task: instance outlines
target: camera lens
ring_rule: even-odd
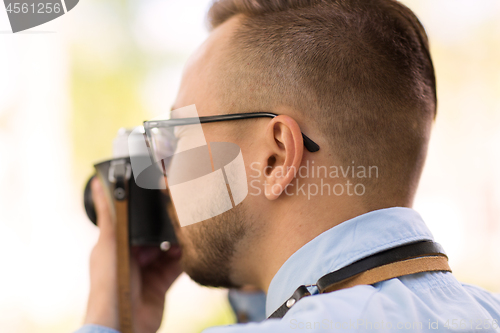
[[[85,210],[89,219],[95,224],[97,225],[97,218],[94,204],[92,196],[91,186],[91,182],[95,175],[94,175],[90,177],[90,178],[87,182],[85,187],[84,194],[84,204]]]

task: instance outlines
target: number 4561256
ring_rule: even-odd
[[[21,13],[46,14],[55,13],[57,14],[61,12],[62,8],[60,3],[36,3],[38,4],[32,3],[31,4],[25,3],[9,3],[6,9],[8,13],[14,13],[16,14]]]

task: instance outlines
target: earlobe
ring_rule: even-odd
[[[303,138],[299,127],[295,120],[288,116],[281,115],[274,118],[269,124],[266,133],[266,142],[269,148],[269,155],[266,160],[265,170],[264,174],[266,178],[264,185],[266,197],[270,200],[274,200],[280,197],[289,183],[294,179],[303,157]]]

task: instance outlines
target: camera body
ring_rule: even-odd
[[[146,189],[138,186],[132,174],[131,162],[128,156],[127,143],[126,139],[130,131],[121,128],[114,142],[114,155],[121,155],[121,156],[95,164],[96,173],[87,181],[84,192],[84,204],[87,215],[93,223],[98,224],[90,186],[91,181],[94,177],[98,177],[103,185],[108,201],[112,206],[112,210],[116,212],[115,200],[126,201],[127,205],[129,244],[133,246],[158,246],[166,250],[172,244],[176,244],[177,240],[170,214],[175,214],[173,206],[167,190],[153,189]],[[149,177],[155,173],[158,182],[164,181],[162,171],[154,172],[149,171]],[[146,155],[145,160],[150,158]],[[121,182],[120,186],[116,185]]]

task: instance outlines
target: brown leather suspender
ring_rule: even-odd
[[[364,272],[343,281],[329,285],[322,293],[326,293],[361,285],[369,285],[394,278],[417,273],[433,271],[451,271],[446,258],[439,256],[430,256],[426,257],[414,258],[385,265]]]
[[[327,293],[360,285],[368,285],[411,274],[434,271],[451,271],[447,261],[447,257],[439,244],[429,241],[423,241],[409,244],[383,251],[357,261],[336,271],[327,274],[319,279],[315,285],[318,289],[319,293]],[[282,318],[291,307],[299,300],[304,297],[311,295],[306,286],[303,285],[298,288],[291,297],[274,312],[269,318]]]

